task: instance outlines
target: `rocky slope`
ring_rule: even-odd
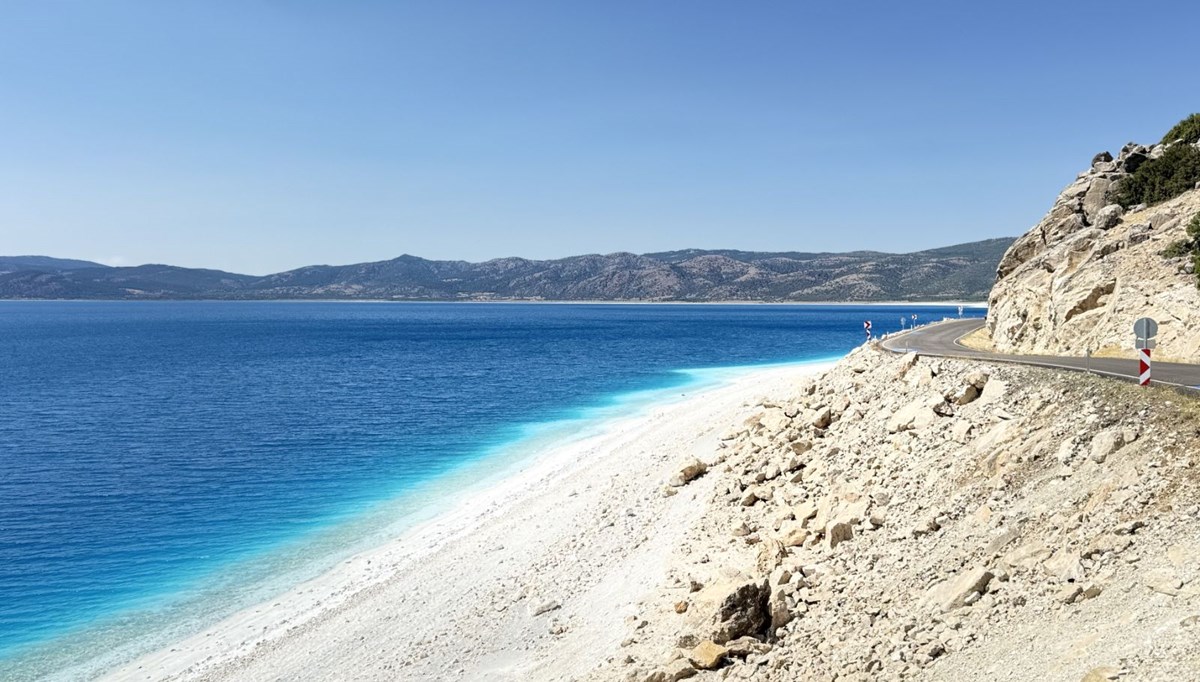
[[[1012,239],[997,239],[906,254],[888,254],[876,252],[828,253],[770,253],[692,250],[642,255],[625,253],[580,256],[548,261],[508,258],[479,263],[428,260],[407,255],[387,261],[340,266],[313,266],[261,277],[159,265],[119,268],[64,269],[47,267],[0,268],[0,298],[129,298],[306,299],[488,300],[786,301],[983,300],[991,283],[993,270]]]
[[[1133,322],[1140,317],[1150,316],[1159,322],[1157,357],[1195,362],[1200,361],[1200,296],[1189,260],[1161,256],[1168,245],[1184,237],[1187,223],[1200,211],[1200,189],[1151,207],[1132,207],[1128,213],[1113,201],[1116,184],[1148,159],[1163,155],[1166,145],[1151,147],[1131,144],[1124,147],[1115,159],[1106,153],[1097,155],[1090,169],[1080,174],[1058,197],[1049,213],[1031,230],[1012,244],[998,266],[996,283],[989,297],[988,328],[995,347],[1003,352],[1083,355],[1086,350],[1111,355],[1133,356],[1134,352]]]
[[[628,638],[590,677],[655,682],[682,679],[818,680],[1056,680],[1094,682],[1111,679],[1194,680],[1200,661],[1200,444],[1195,425],[1200,402],[1171,392],[1038,369],[897,356],[863,347],[826,374],[785,395],[766,396],[753,417],[732,427],[714,452],[679,464],[661,492],[686,504],[690,485],[714,490],[707,513],[680,548],[667,584],[628,620]]]

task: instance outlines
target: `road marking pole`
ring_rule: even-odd
[[[1154,338],[1156,335],[1158,326],[1156,321],[1151,318],[1145,317],[1137,320],[1134,324],[1134,332],[1136,337],[1135,346],[1139,352],[1139,382],[1141,386],[1151,386],[1151,351],[1156,345]]]
[[[867,319],[864,323],[864,328],[866,336],[866,342],[870,342],[872,336],[871,329],[871,321]]]

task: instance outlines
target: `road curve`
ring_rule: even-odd
[[[999,362],[1006,362],[1093,373],[1136,382],[1139,362],[1135,359],[1001,354],[974,350],[959,343],[959,339],[984,325],[984,319],[965,320],[951,320],[927,325],[911,330],[891,335],[879,343],[887,351],[901,353],[912,350],[924,355],[976,359]],[[1200,391],[1200,365],[1158,362],[1152,362],[1152,384],[1166,385]]]

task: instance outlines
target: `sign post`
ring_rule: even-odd
[[[1136,338],[1135,346],[1139,353],[1139,376],[1138,381],[1141,386],[1151,386],[1151,352],[1156,344],[1154,338],[1157,333],[1158,326],[1155,320],[1145,317],[1137,320],[1134,324],[1134,331]]]
[[[917,313],[916,315],[915,313],[911,315],[912,325],[911,325],[914,329],[917,325]]]
[[[905,317],[901,316],[900,319],[900,325],[902,330],[904,330],[905,326],[905,321],[906,323]]]
[[[872,325],[870,320],[866,320],[864,323],[864,328],[866,336],[866,341],[869,342],[872,336],[871,329]]]
[[[964,310],[964,306],[959,304],[958,309],[958,318],[962,318]]]

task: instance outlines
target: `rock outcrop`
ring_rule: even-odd
[[[989,297],[988,329],[995,348],[1001,352],[1082,355],[1088,350],[1105,355],[1134,356],[1132,323],[1140,317],[1149,316],[1159,321],[1158,358],[1200,362],[1200,295],[1189,259],[1165,257],[1162,253],[1172,243],[1184,238],[1187,223],[1200,211],[1200,189],[1151,207],[1135,206],[1128,212],[1113,201],[1118,183],[1147,160],[1163,155],[1168,145],[1149,147],[1130,143],[1114,158],[1106,152],[1096,156],[1092,165],[1063,190],[1046,216],[1010,247],[998,266],[996,283]]]
[[[658,596],[642,601],[620,653],[585,679],[639,681],[676,679],[817,680],[1050,680],[1073,682],[1108,671],[1129,679],[1190,679],[1200,666],[1200,532],[1200,440],[1193,421],[1200,404],[1190,398],[1089,376],[1016,366],[900,356],[862,347],[825,375],[798,387],[793,395],[772,395],[717,441],[703,479],[678,488],[676,502],[701,486],[713,495],[698,526],[685,538]]]

